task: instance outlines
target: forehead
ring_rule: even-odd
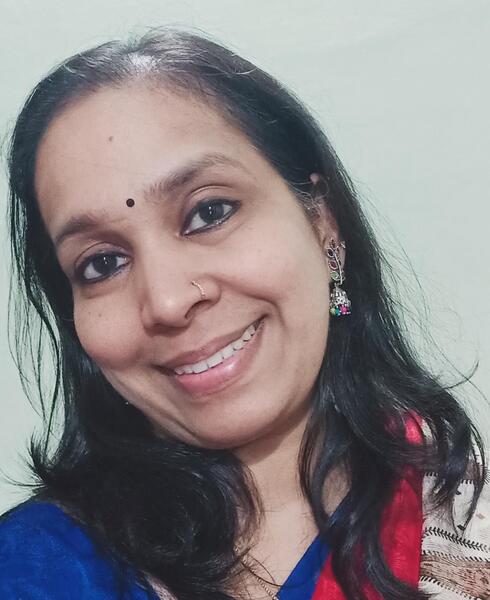
[[[74,103],[53,120],[45,134],[38,151],[35,183],[42,213],[48,223],[62,211],[67,198],[82,205],[95,196],[100,201],[108,197],[137,193],[143,185],[178,168],[184,162],[206,153],[221,154],[243,164],[258,175],[265,162],[243,134],[223,118],[220,113],[199,99],[165,90],[156,90],[141,86],[130,86],[120,89],[103,89]],[[56,214],[52,213],[56,204]]]
[[[103,88],[69,104],[50,124],[41,142],[40,152],[58,150],[60,141],[66,151],[70,150],[79,153],[85,150],[90,153],[95,150],[102,153],[106,147],[106,154],[110,159],[112,146],[102,143],[117,141],[121,150],[121,143],[127,141],[133,142],[143,137],[148,138],[149,132],[163,133],[170,145],[178,137],[180,142],[186,136],[192,137],[196,142],[196,134],[209,135],[215,130],[217,136],[240,135],[239,131],[230,125],[221,115],[219,111],[197,97],[163,88],[156,88],[134,83],[120,88]]]

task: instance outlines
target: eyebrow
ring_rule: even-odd
[[[149,185],[144,191],[145,197],[157,197],[170,195],[177,190],[190,183],[208,169],[217,166],[229,166],[241,169],[247,171],[242,163],[223,154],[219,153],[209,153],[192,160],[163,178]]]
[[[162,178],[148,185],[143,191],[144,198],[159,198],[170,195],[179,189],[197,179],[202,173],[211,168],[217,166],[229,166],[241,169],[248,172],[244,165],[237,160],[220,153],[211,153],[200,156],[194,159]],[[86,233],[100,227],[100,218],[94,213],[88,212],[69,218],[53,239],[54,246],[59,247],[67,238]]]

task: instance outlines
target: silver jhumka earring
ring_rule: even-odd
[[[328,258],[328,263],[331,270],[331,279],[333,283],[333,288],[330,294],[330,314],[337,317],[343,315],[347,315],[351,314],[351,303],[345,291],[340,287],[345,280],[345,276],[340,257],[340,248],[345,248],[345,242],[341,241],[338,245],[334,238],[330,238],[329,245],[326,249],[326,254]]]

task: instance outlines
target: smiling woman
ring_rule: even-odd
[[[473,514],[485,515],[483,451],[480,438],[455,398],[417,361],[401,333],[394,302],[383,282],[387,266],[361,211],[348,178],[323,133],[301,104],[270,76],[214,42],[187,32],[164,29],[130,42],[112,42],[69,58],[38,84],[22,110],[13,135],[10,155],[11,233],[21,292],[41,319],[55,349],[58,380],[44,442],[33,448],[32,458],[39,485],[31,501],[7,514],[0,526],[0,588],[3,598],[175,598],[181,600],[242,598],[419,600],[433,588],[484,598],[488,551]],[[440,536],[462,547],[478,548],[477,562],[463,559],[455,566],[472,573],[456,584],[421,541],[444,525],[430,521],[425,506],[434,501],[446,511],[457,510],[463,479],[469,487],[459,525],[473,536],[465,541],[460,529]],[[63,401],[65,419],[61,439],[53,452],[50,423],[58,402]],[[431,470],[436,484],[430,487],[423,470]]]

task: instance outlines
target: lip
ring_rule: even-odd
[[[199,362],[208,358],[227,345],[241,337],[250,324],[229,334],[216,338],[215,339],[196,350],[179,354],[174,357],[170,360],[165,362],[161,367],[173,371],[177,368],[187,364],[193,364]],[[251,324],[259,325],[260,319]]]
[[[240,350],[218,365],[209,369],[203,373],[177,374],[172,371],[172,378],[193,397],[197,398],[209,395],[220,391],[229,386],[242,377],[250,366],[259,348],[262,337],[264,326],[264,319],[259,320],[257,329],[252,339]],[[232,337],[229,341],[241,336],[241,332],[234,338]],[[217,346],[216,351],[223,346]],[[202,357],[202,359],[210,355],[208,354]]]

